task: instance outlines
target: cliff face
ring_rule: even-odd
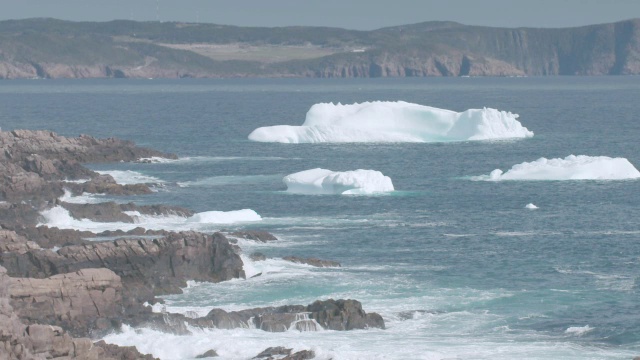
[[[105,23],[78,23],[47,19],[29,19],[0,22],[0,78],[101,78],[256,77],[302,76],[311,77],[394,77],[417,76],[502,76],[543,75],[617,75],[640,74],[640,19],[574,28],[552,29],[522,28],[515,29],[469,26],[448,22],[432,22],[367,31],[352,31],[341,29],[302,27],[268,28],[251,28],[198,24],[117,21]],[[279,52],[278,62],[265,60],[265,53]]]

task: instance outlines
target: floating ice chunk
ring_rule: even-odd
[[[287,187],[288,192],[299,194],[368,194],[394,191],[394,187],[390,178],[375,170],[360,170],[341,172],[336,172],[326,169],[316,168],[291,174],[283,178],[283,181]]]
[[[625,158],[612,158],[604,156],[595,157],[582,155],[577,156],[571,155],[563,159],[559,158],[550,159],[542,158],[532,162],[525,162],[515,165],[509,170],[506,173],[499,169],[493,170],[489,175],[485,175],[472,177],[472,180],[499,181],[506,180],[612,180],[635,179],[640,178],[640,172]]]
[[[448,110],[399,101],[397,102],[366,102],[347,105],[328,103],[314,104],[307,113],[305,121],[302,126],[279,125],[255,129],[249,136],[250,140],[262,142],[301,143],[342,142],[439,142],[533,137],[532,133],[517,120],[518,115],[490,108],[478,109],[470,109],[460,113]]]
[[[596,328],[593,328],[588,325],[581,327],[570,327],[565,330],[565,333],[573,335],[580,336],[595,329]]]
[[[532,203],[530,203],[525,206],[526,210],[527,209],[533,210],[538,209],[538,206],[537,206]]]

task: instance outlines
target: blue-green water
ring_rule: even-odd
[[[640,84],[636,77],[604,77],[600,78],[493,78],[338,80],[190,80],[0,81],[0,125],[4,131],[16,128],[51,129],[63,135],[90,134],[99,137],[118,137],[179,155],[181,160],[171,163],[94,165],[97,170],[132,170],[164,181],[156,194],[131,199],[141,203],[166,203],[189,207],[196,211],[253,209],[264,218],[262,222],[230,225],[224,228],[267,229],[282,239],[270,245],[240,243],[247,254],[257,250],[275,258],[287,255],[310,256],[341,261],[341,269],[319,269],[290,264],[277,259],[247,265],[247,270],[264,272],[261,277],[218,284],[197,284],[167,299],[167,310],[206,312],[213,307],[236,309],[265,305],[302,304],[329,297],[359,299],[367,311],[377,311],[385,318],[388,329],[347,332],[269,333],[251,329],[201,331],[188,338],[130,329],[107,340],[135,346],[166,359],[191,358],[213,347],[224,359],[250,358],[269,345],[314,349],[320,359],[629,359],[640,354],[640,181],[470,181],[470,177],[541,157],[554,158],[575,155],[623,157],[640,167]],[[419,144],[275,144],[250,142],[246,137],[256,127],[280,124],[300,125],[309,106],[319,102],[351,103],[376,100],[400,100],[459,111],[486,106],[518,113],[520,122],[535,133],[534,138],[514,141]],[[281,178],[287,174],[318,167],[336,170],[375,169],[391,177],[397,192],[384,196],[310,196],[285,194]],[[524,209],[531,202],[540,209]]]

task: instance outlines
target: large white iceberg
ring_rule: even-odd
[[[494,170],[488,175],[476,176],[471,179],[475,180],[497,181],[508,180],[612,180],[635,179],[640,178],[640,172],[625,158],[612,158],[604,156],[595,157],[583,155],[576,156],[570,155],[563,159],[562,158],[546,159],[544,157],[532,162],[525,162],[515,165],[509,170],[506,173],[499,169]]]
[[[399,101],[397,102],[366,102],[347,105],[328,103],[314,104],[307,113],[305,121],[302,126],[281,125],[257,128],[249,136],[250,140],[262,142],[301,143],[344,142],[439,142],[517,138],[533,137],[532,133],[517,120],[518,115],[490,108],[478,109],[470,109],[460,113],[448,110]]]
[[[288,192],[299,194],[369,194],[394,191],[394,187],[390,178],[375,170],[363,170],[361,169],[353,171],[337,172],[325,169],[317,168],[291,174],[283,178],[283,181],[287,187]]]

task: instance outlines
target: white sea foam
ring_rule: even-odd
[[[360,170],[341,172],[336,172],[319,168],[318,168],[291,174],[283,178],[283,182],[287,187],[288,192],[299,194],[368,194],[390,192],[394,190],[392,182],[388,176],[384,176],[381,172],[373,170]]]
[[[178,159],[172,159],[160,157],[151,157],[147,158],[141,158],[136,161],[136,162],[143,163],[170,163],[178,161]]]
[[[525,162],[515,165],[507,172],[497,169],[486,175],[472,177],[472,180],[498,181],[507,180],[612,180],[635,179],[640,178],[640,172],[625,158],[612,158],[604,156],[599,156],[595,157],[582,155],[576,156],[572,154],[563,159],[559,158],[550,159],[542,158],[532,162]]]
[[[366,102],[347,105],[328,103],[314,104],[307,113],[305,121],[302,126],[293,126],[283,125],[257,128],[249,136],[250,140],[264,142],[297,143],[346,142],[437,142],[518,138],[532,137],[534,133],[525,128],[517,119],[519,115],[490,108],[466,110],[460,113],[448,110],[399,101],[397,102]]]
[[[526,210],[527,209],[533,210],[538,209],[538,206],[537,206],[532,203],[530,203],[525,206]]]
[[[118,184],[125,185],[133,184],[160,183],[164,183],[161,179],[151,176],[143,174],[139,172],[128,170],[111,170],[107,171],[95,171],[100,174],[111,175]]]
[[[94,194],[84,193],[78,196],[73,196],[70,191],[65,189],[64,194],[58,200],[69,203],[80,204],[89,204],[102,202],[104,201],[103,197],[105,196],[102,194]]]
[[[63,229],[75,229],[97,233],[108,230],[120,230],[127,231],[139,227],[158,230],[173,230],[177,231],[186,230],[197,230],[204,231],[215,230],[218,225],[261,221],[261,217],[255,211],[247,209],[232,211],[210,211],[197,213],[190,217],[185,217],[174,215],[165,215],[159,216],[147,215],[143,215],[136,211],[127,213],[134,218],[134,223],[112,222],[97,222],[86,219],[79,220],[72,217],[67,210],[60,206],[57,206],[41,212],[43,220],[39,225],[46,225],[52,227],[57,227]]]
[[[570,327],[565,330],[565,333],[577,336],[581,336],[595,329],[596,328],[593,328],[588,325],[580,327]]]

